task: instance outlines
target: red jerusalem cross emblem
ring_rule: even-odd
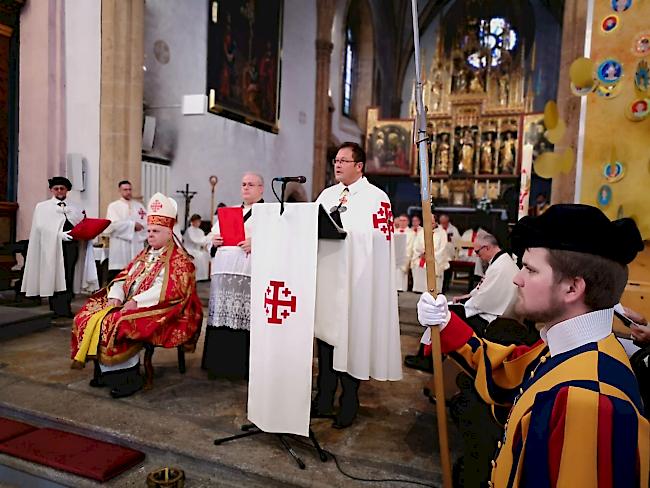
[[[296,297],[292,295],[291,291],[286,287],[284,281],[275,281],[271,280],[266,290],[264,304],[269,324],[281,325],[284,319],[288,318],[290,314],[296,312]]]
[[[373,215],[373,226],[381,232],[385,234],[387,240],[390,241],[392,234],[394,230],[393,217],[391,209],[391,206],[389,202],[381,202],[379,210]]]
[[[154,200],[150,205],[150,209],[155,212],[159,211],[162,207],[163,206],[161,202],[158,200]]]
[[[146,215],[146,213],[143,208],[140,208],[138,211],[138,213],[140,217],[140,219],[144,219]]]

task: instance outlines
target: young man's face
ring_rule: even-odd
[[[65,200],[66,197],[68,192],[67,187],[63,185],[54,185],[50,190],[52,194],[56,199],[61,200]]]
[[[119,190],[121,197],[126,200],[131,200],[132,196],[132,188],[130,184],[124,184],[120,185]]]
[[[560,295],[560,285],[555,278],[551,267],[548,261],[548,250],[543,248],[530,248],[524,252],[522,269],[515,276],[513,282],[518,288],[515,309],[516,313],[526,318],[539,323],[549,323],[554,324],[556,319],[562,316],[565,309],[565,305]]]
[[[419,217],[415,216],[412,219],[412,227],[415,229],[419,228],[421,224]]]

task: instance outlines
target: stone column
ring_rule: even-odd
[[[120,0],[102,0],[101,37],[101,85],[100,108],[100,172],[99,185],[100,215],[104,215],[108,204],[117,197],[117,183],[123,179],[131,180],[135,198],[141,197],[141,153],[143,104],[143,68],[144,18],[144,0],[131,0],[127,2]]]
[[[327,162],[327,147],[331,131],[331,118],[329,114],[329,94],[328,96],[331,56],[333,46],[331,36],[332,25],[336,4],[336,0],[317,0],[316,74],[315,100],[314,149],[312,184],[312,195],[314,200],[324,188]]]
[[[581,98],[571,94],[569,71],[571,63],[577,58],[583,56],[586,28],[587,2],[580,0],[565,0],[563,25],[572,27],[563,29],[559,79],[558,85],[557,102],[560,116],[567,124],[566,134],[562,142],[555,147],[555,151],[562,152],[569,147],[577,150]],[[575,163],[572,169],[568,174],[562,174],[553,178],[552,183],[551,199],[552,203],[573,203],[575,191],[576,170]]]

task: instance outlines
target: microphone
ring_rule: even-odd
[[[306,178],[305,176],[287,176],[283,177],[279,177],[273,178],[273,181],[279,181],[284,183],[293,182],[301,183],[305,183],[307,179]]]

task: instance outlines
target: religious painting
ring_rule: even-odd
[[[211,112],[273,132],[278,132],[279,106],[279,92],[281,73],[280,49],[282,36],[282,0],[208,0],[207,5],[208,10],[207,90]]]
[[[377,122],[369,131],[367,142],[367,156],[365,172],[369,174],[386,175],[410,175],[414,149],[412,131],[412,123],[398,120],[383,120]]]

